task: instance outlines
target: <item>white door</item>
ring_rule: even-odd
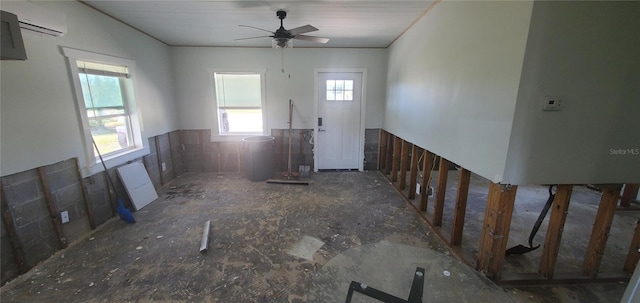
[[[316,142],[317,156],[317,169],[359,169],[361,160],[359,156],[361,147],[361,121],[362,99],[362,72],[319,72],[318,77],[318,109]]]

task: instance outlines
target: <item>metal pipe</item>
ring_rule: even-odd
[[[200,253],[204,254],[205,253],[208,251],[209,243],[210,223],[212,222],[209,220],[205,222],[204,227],[201,243],[200,248]]]

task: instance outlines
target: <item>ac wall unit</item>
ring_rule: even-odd
[[[2,10],[10,12],[17,15],[20,27],[27,30],[54,36],[61,36],[67,33],[67,27],[66,16],[61,13],[47,9],[43,7],[27,1],[2,1],[1,6]]]

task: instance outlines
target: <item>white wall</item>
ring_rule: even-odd
[[[48,1],[35,3],[48,9],[64,13],[67,17],[68,33],[62,37],[53,37],[22,31],[28,57],[28,61],[2,61],[0,65],[1,70],[0,165],[0,175],[4,176],[79,156],[81,163],[85,163],[80,122],[76,107],[70,73],[60,47],[68,47],[136,60],[136,94],[138,107],[142,114],[143,137],[156,135],[177,129],[174,96],[169,47],[76,1]]]
[[[540,1],[535,3],[532,18],[516,108],[504,182],[515,184],[550,184],[563,183],[586,184],[611,183],[640,183],[640,72],[640,2],[552,2]],[[558,112],[545,112],[541,110],[543,96],[558,96],[563,99],[564,109]],[[611,149],[621,149],[626,151],[624,155],[611,155]]]
[[[436,6],[390,47],[389,58],[386,110],[384,128],[392,133],[444,157],[484,177],[497,182],[501,181],[505,163],[532,6],[532,2],[465,2],[443,1]]]
[[[285,73],[281,73],[281,50],[266,48],[220,48],[198,47],[176,47],[171,49],[176,91],[178,98],[180,129],[212,129],[217,133],[216,112],[213,102],[212,89],[207,68],[249,68],[266,69],[267,116],[269,129],[281,129],[288,128],[288,100],[292,99],[296,109],[294,113],[293,128],[311,128],[315,127],[314,106],[314,70],[318,68],[366,68],[368,79],[366,95],[366,128],[378,128],[382,127],[385,92],[387,49],[322,49],[296,48],[284,50]]]

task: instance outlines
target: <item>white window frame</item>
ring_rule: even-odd
[[[267,113],[266,80],[267,69],[261,69],[257,68],[253,69],[214,68],[208,68],[209,77],[209,81],[211,88],[211,92],[213,103],[213,111],[212,115],[214,118],[211,129],[211,141],[215,142],[220,141],[238,141],[247,136],[254,135],[267,135],[269,130],[268,128]],[[221,128],[219,118],[219,110],[217,97],[216,93],[215,76],[216,73],[247,73],[260,74],[261,96],[262,130],[262,132],[238,133],[225,134],[220,132]]]
[[[132,136],[133,146],[107,155],[103,155],[106,167],[114,167],[136,159],[149,154],[148,140],[143,134],[142,120],[136,103],[135,86],[135,74],[136,66],[134,60],[63,47],[62,49],[63,55],[67,58],[67,62],[71,75],[78,114],[81,125],[81,134],[83,138],[84,152],[83,150],[84,162],[82,159],[78,162],[85,164],[81,166],[82,177],[89,176],[104,170],[99,157],[95,156],[91,129],[82,91],[78,67],[76,62],[79,60],[97,62],[106,64],[127,66],[130,77],[129,81],[123,81],[124,100],[131,127],[130,131]]]

